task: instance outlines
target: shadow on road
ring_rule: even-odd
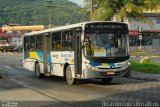
[[[100,80],[102,79],[90,79],[86,80],[84,79],[80,80],[80,79],[76,82],[78,83],[74,85],[78,85],[88,84],[101,85],[99,86],[103,85],[101,86],[108,85],[118,85],[133,84],[143,83],[146,81],[136,80],[130,79],[128,78],[119,77],[115,78],[111,81],[113,82],[107,83],[105,83]],[[48,81],[52,81],[64,84],[67,84],[66,79],[62,77],[54,76],[50,76],[52,77],[47,77],[41,78],[41,80]]]

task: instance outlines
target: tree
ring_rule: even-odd
[[[114,17],[116,17],[116,18],[121,20],[119,21],[129,20],[129,21],[133,19],[147,22],[151,24],[152,24],[151,20],[145,17],[144,10],[149,10],[156,9],[158,4],[160,3],[160,1],[158,0],[93,0],[93,4],[94,10],[93,14],[91,16],[91,20],[110,20]],[[89,6],[90,0],[84,0],[87,2],[87,6]]]
[[[48,14],[48,8],[45,6],[47,5],[46,0],[0,0],[0,22],[9,23],[17,23],[22,25],[39,24],[47,25],[48,23],[48,17],[47,12]],[[54,26],[67,25],[65,24],[69,22],[72,23],[77,23],[80,21],[81,15],[79,12],[81,8],[81,7],[74,3],[67,0],[51,0],[55,2],[54,3],[55,8],[52,8],[53,10],[51,14],[52,16],[52,24],[56,25]]]

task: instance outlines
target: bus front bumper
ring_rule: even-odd
[[[100,71],[87,69],[83,70],[83,79],[89,79],[98,78],[96,79],[105,78],[109,78],[120,77],[124,77],[129,78],[131,74],[130,71],[131,73],[131,69],[129,65],[127,68],[123,69],[113,69],[104,71]]]

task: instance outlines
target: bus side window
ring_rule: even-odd
[[[42,35],[36,35],[36,51],[42,51],[43,50],[42,45]]]
[[[53,33],[52,36],[52,50],[56,50],[54,51],[58,50],[61,50],[62,49],[61,40],[61,32],[55,32],[57,33]]]
[[[73,36],[73,31],[71,30],[67,31],[64,31],[62,35],[62,44],[63,50],[73,50],[72,40]]]
[[[29,42],[29,37],[24,37],[24,51],[29,51],[29,44],[30,40]]]
[[[29,51],[29,43],[26,43],[25,46],[25,51]]]
[[[35,47],[36,49],[35,44],[35,36],[31,36],[30,39],[30,49],[28,50],[33,51],[35,51]]]
[[[69,50],[73,50],[73,32],[70,32],[68,36],[68,41],[67,39],[68,43],[68,48]]]

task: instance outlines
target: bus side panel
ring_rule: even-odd
[[[28,58],[24,60],[23,63],[23,68],[24,68],[31,71],[35,71],[35,61],[37,60]]]
[[[74,51],[57,51],[55,52],[51,52],[51,60],[52,64],[51,67],[52,65],[51,69],[52,67],[51,74],[51,75],[62,76],[64,76],[64,72],[63,71],[65,63],[68,63],[70,65],[73,72],[73,77],[76,77],[74,75],[75,71],[74,70],[74,65],[73,67],[74,63]]]
[[[23,66],[26,70],[27,69],[31,71],[35,71],[35,65],[36,61],[39,63],[40,67],[40,72],[43,73],[44,73],[43,66],[43,52],[25,52],[24,55]]]

